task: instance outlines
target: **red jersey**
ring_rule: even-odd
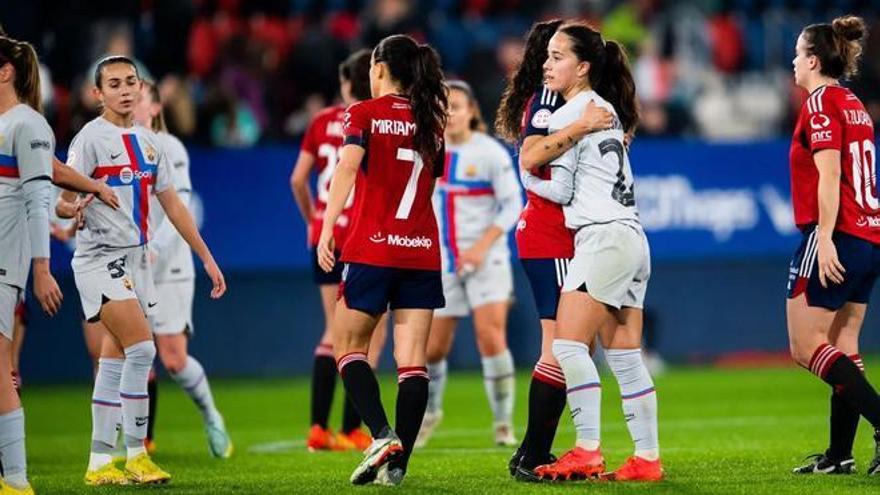
[[[527,202],[520,216],[515,235],[519,258],[523,259],[544,258],[572,258],[574,254],[573,233],[566,228],[562,206],[527,190]],[[522,140],[533,135],[544,136],[548,134],[549,116],[566,102],[562,96],[542,86],[532,97],[526,107],[522,122]],[[537,169],[535,175],[543,179],[550,179],[550,169],[546,165]]]
[[[791,185],[795,222],[799,228],[818,223],[819,211],[817,194],[819,174],[813,159],[813,153],[826,149],[839,150],[841,170],[840,183],[840,203],[835,229],[866,240],[874,244],[880,244],[880,214],[876,183],[874,133],[873,122],[860,100],[848,89],[840,86],[823,86],[810,94],[801,110],[794,133],[790,150]]]
[[[438,136],[438,154],[428,162],[414,151],[413,138],[415,127],[408,98],[396,95],[388,95],[354,104],[347,111],[344,117],[345,144],[357,144],[366,150],[356,181],[357,190],[348,240],[343,247],[341,260],[377,266],[440,271],[441,264],[437,224],[432,204],[432,194],[436,177],[442,174],[443,140]]]
[[[301,150],[312,154],[315,158],[317,177],[316,195],[314,199],[314,214],[309,226],[309,245],[313,247],[317,245],[329,196],[329,187],[339,156],[339,152],[343,144],[343,115],[346,107],[340,105],[325,108],[314,116],[307,129],[301,145]],[[350,209],[353,203],[354,195],[354,189],[346,202],[343,212],[339,217],[334,228],[334,236],[338,246],[344,245],[350,220]]]

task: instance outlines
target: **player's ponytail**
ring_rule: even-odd
[[[639,113],[635,90],[635,85],[627,57],[622,46],[614,40],[604,40],[599,32],[584,24],[575,23],[563,26],[558,30],[570,37],[573,51],[580,61],[590,62],[588,77],[591,88],[614,107],[625,133],[633,132],[638,124]]]
[[[624,47],[614,40],[605,40],[605,63],[604,70],[598,76],[597,84],[593,86],[595,91],[606,100],[614,106],[625,133],[632,132],[636,127],[639,120],[639,112],[634,81]],[[590,76],[592,84],[594,70],[590,69]]]
[[[437,52],[428,45],[418,45],[410,36],[400,35],[392,35],[382,40],[373,52],[374,63],[385,63],[389,70],[391,78],[399,84],[402,91],[409,97],[413,117],[416,127],[413,139],[415,148],[427,165],[440,168],[443,164],[438,154],[440,150],[440,140],[446,124],[447,108],[447,91]]]
[[[836,79],[843,77],[850,78],[857,74],[859,60],[862,54],[864,42],[867,36],[867,29],[864,20],[860,17],[849,15],[836,18],[830,23],[814,24],[806,27],[802,33],[808,46],[808,53],[817,57],[820,63],[820,74]]]
[[[498,135],[509,142],[515,142],[520,138],[522,116],[529,99],[543,82],[543,65],[547,58],[547,45],[561,24],[563,20],[556,19],[534,24],[526,38],[524,54],[521,62],[513,77],[508,79],[495,120],[495,130]]]
[[[9,62],[15,69],[14,89],[20,101],[27,104],[38,112],[42,112],[41,92],[39,68],[39,64],[36,52],[30,43],[13,39],[6,36],[0,36],[0,66]]]

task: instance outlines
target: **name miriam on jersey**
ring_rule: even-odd
[[[372,127],[371,132],[377,134],[403,136],[409,136],[414,134],[416,127],[414,123],[397,120],[387,119],[373,119],[371,122]]]

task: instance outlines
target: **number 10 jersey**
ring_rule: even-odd
[[[344,116],[344,145],[359,145],[366,151],[358,172],[355,188],[357,192],[352,212],[352,221],[347,240],[342,249],[342,261],[386,267],[440,271],[441,266],[437,224],[432,205],[432,194],[436,177],[442,174],[444,150],[442,136],[437,138],[437,154],[432,157],[421,157],[414,149],[413,137],[416,129],[408,98],[397,95],[388,95],[351,105]]]

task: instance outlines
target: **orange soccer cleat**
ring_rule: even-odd
[[[310,452],[321,450],[333,450],[335,446],[334,437],[330,429],[323,429],[320,425],[316,424],[311,427],[306,444],[307,447]]]
[[[613,481],[659,481],[663,479],[664,474],[661,462],[659,459],[652,461],[636,456],[631,456],[625,461],[623,465],[614,472],[606,473],[601,476],[602,479]]]
[[[598,477],[605,469],[605,462],[600,450],[598,449],[591,451],[586,450],[579,447],[576,447],[567,452],[554,463],[539,466],[534,469],[534,473],[540,478],[546,480],[557,480],[561,481],[570,480],[579,480]]]
[[[370,434],[366,433],[362,428],[357,428],[346,434],[347,439],[353,444],[357,450],[362,451],[366,450],[371,444],[373,440]]]

